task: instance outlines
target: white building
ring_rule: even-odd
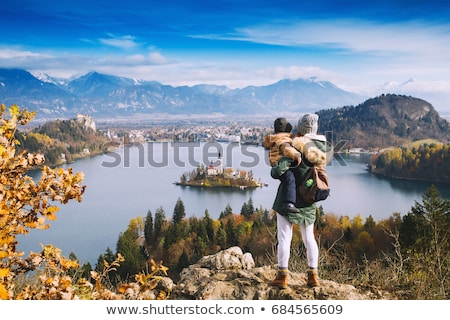
[[[93,119],[90,115],[82,114],[77,114],[77,121],[85,126],[86,128],[90,128],[94,131],[96,131],[96,127],[95,123]]]

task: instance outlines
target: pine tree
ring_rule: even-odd
[[[186,252],[187,251],[183,251],[183,252],[180,257],[175,268],[176,269],[175,271],[179,273],[180,272],[185,268],[189,266],[189,258]]]
[[[122,255],[125,259],[123,263],[117,268],[117,272],[123,281],[131,275],[133,275],[145,269],[145,260],[141,252],[140,247],[137,243],[137,240],[140,235],[143,226],[143,222],[141,218],[135,218],[131,219],[130,223],[126,231],[120,234],[117,243],[116,251]]]
[[[179,224],[185,217],[186,216],[184,204],[180,198],[178,198],[174,209],[173,216],[172,220],[173,224]]]
[[[208,210],[205,210],[205,219],[204,217],[205,222],[205,226],[208,239],[210,243],[214,243],[215,239],[214,232],[213,221],[210,216]]]
[[[217,230],[216,239],[216,244],[222,249],[226,249],[227,247],[227,234],[224,225],[222,220]]]
[[[152,213],[149,209],[145,220],[144,231],[145,240],[147,245],[151,245],[154,240],[154,230]]]
[[[229,247],[238,245],[238,241],[237,234],[234,224],[233,219],[228,219],[225,226],[226,236],[227,242],[227,246]]]
[[[154,240],[157,241],[162,235],[163,237],[163,227],[166,220],[165,212],[162,207],[161,207],[157,209],[155,213],[154,232]]]
[[[169,225],[166,231],[165,230],[163,249],[168,250],[171,245],[177,242],[178,235],[177,234],[177,226],[179,225],[177,225],[173,224]]]
[[[247,219],[250,218],[251,215],[254,214],[255,210],[253,203],[253,201],[251,197],[247,203],[244,202],[243,206],[242,206],[240,214],[247,218]]]
[[[417,285],[420,291],[426,291],[428,299],[448,299],[450,282],[450,217],[450,201],[442,198],[436,186],[433,185],[424,192],[422,199],[422,203],[417,202],[403,219],[400,229],[400,242],[404,252],[410,253],[409,270],[411,277],[415,277],[419,274],[421,287]]]
[[[228,203],[224,211],[220,213],[219,219],[221,219],[227,217],[227,216],[232,214],[232,209],[230,204]]]
[[[402,245],[405,249],[409,248],[418,249],[428,249],[433,245],[433,241],[436,242],[448,241],[448,237],[449,221],[450,217],[449,213],[450,209],[449,201],[441,198],[438,189],[433,185],[425,191],[422,198],[422,203],[416,202],[409,213],[404,216],[400,229],[400,238]]]
[[[240,214],[245,217],[248,218],[248,207],[246,202],[244,202],[241,208]]]
[[[98,257],[96,266],[95,267],[95,271],[100,272],[102,272],[105,268],[105,260],[107,264],[111,264],[115,259],[115,255],[111,249],[109,248],[111,247],[107,247],[106,252]]]
[[[249,215],[251,215],[255,212],[255,208],[253,203],[253,199],[250,197],[247,204],[248,210]]]

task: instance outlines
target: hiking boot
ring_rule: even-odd
[[[286,289],[288,286],[288,270],[286,269],[282,269],[284,270],[279,270],[275,279],[271,281],[271,285],[282,289]]]
[[[308,274],[307,285],[309,287],[316,287],[320,285],[318,276],[317,269],[311,269],[306,273]]]
[[[282,213],[298,213],[300,212],[298,208],[297,209],[293,203],[284,203],[282,207]]]

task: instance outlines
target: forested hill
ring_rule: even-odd
[[[399,146],[412,141],[431,138],[436,139],[444,143],[449,143],[449,122],[440,117],[438,113],[431,104],[423,100],[409,96],[391,94],[387,94],[370,99],[356,106],[346,106],[339,108],[318,111],[320,132],[332,132],[335,145],[340,141],[348,141],[347,147],[380,148],[392,146]]]
[[[19,141],[18,150],[26,150],[33,153],[43,153],[45,157],[45,164],[49,166],[54,166],[66,162],[71,162],[79,158],[95,154],[100,153],[104,144],[108,141],[104,133],[99,132],[76,119],[70,119],[68,120],[59,120],[48,122],[38,127],[27,133],[19,132],[16,135],[17,140]]]

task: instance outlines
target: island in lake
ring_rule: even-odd
[[[198,187],[213,188],[211,187],[232,188],[236,188],[241,189],[262,187],[267,185],[257,180],[253,176],[253,171],[236,170],[233,168],[228,167],[224,169],[220,155],[215,163],[211,162],[208,167],[202,164],[190,172],[186,172],[180,177],[180,181],[175,183],[176,185]]]

